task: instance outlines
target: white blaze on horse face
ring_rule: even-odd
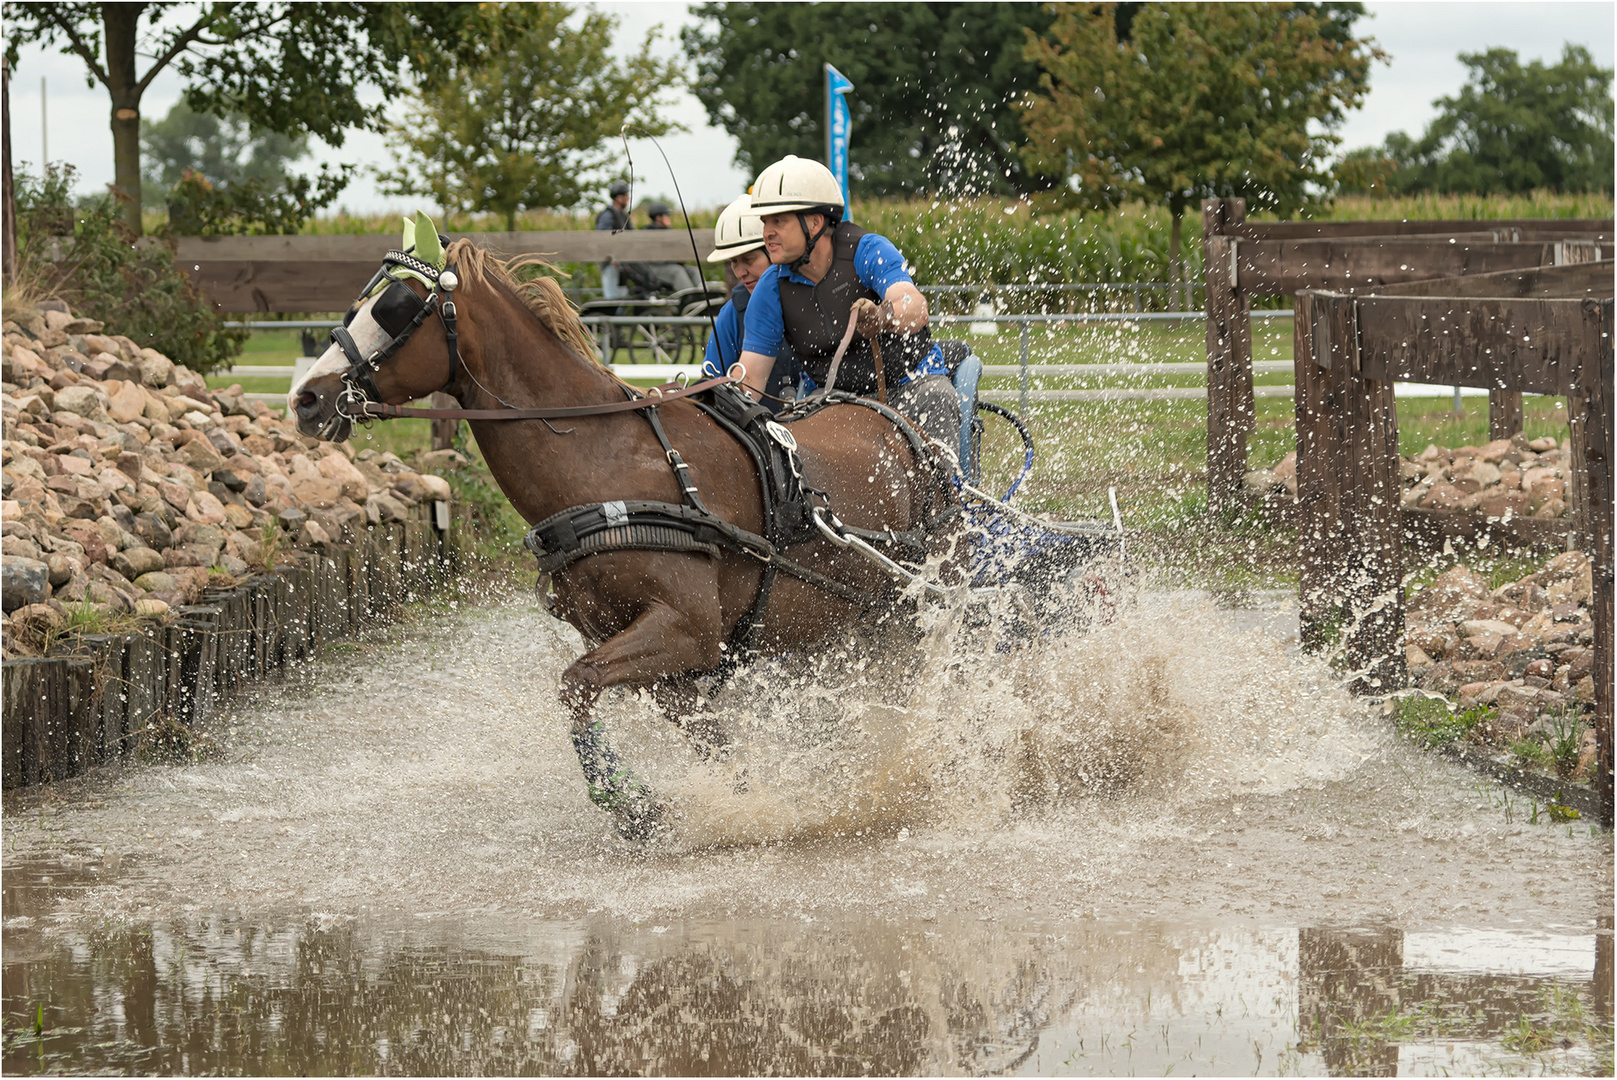
[[[371,310],[379,297],[380,293],[364,301],[348,327],[361,356],[368,356],[392,341],[392,336],[382,329],[371,316]],[[305,385],[312,380],[328,374],[339,374],[348,371],[351,363],[340,347],[333,341],[299,382],[288,393],[288,407],[293,408]]]

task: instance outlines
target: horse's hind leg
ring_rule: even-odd
[[[658,706],[670,721],[683,731],[696,751],[704,758],[710,757],[729,743],[729,737],[712,715],[702,710],[699,704],[701,695],[695,676],[688,672],[663,678],[652,686],[652,694]]]
[[[660,811],[645,784],[619,763],[606,738],[604,726],[590,717],[599,694],[614,685],[649,685],[664,677],[716,666],[722,658],[718,647],[722,630],[715,596],[710,610],[682,610],[655,599],[629,626],[574,662],[562,676],[562,697],[572,713],[572,739],[594,802],[618,817],[618,828],[626,837],[640,839],[655,832]]]

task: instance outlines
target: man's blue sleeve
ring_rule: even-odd
[[[875,233],[867,233],[860,240],[855,252],[854,265],[858,279],[884,299],[887,291],[893,284],[901,282],[913,284],[913,278],[905,271],[903,256],[888,238]]]
[[[778,356],[784,332],[779,289],[779,266],[772,265],[764,273],[752,291],[748,306],[742,350],[772,357]]]
[[[703,368],[704,376],[712,377],[722,375],[739,360],[741,342],[734,301],[728,301],[722,308],[715,320],[714,333],[708,338]]]

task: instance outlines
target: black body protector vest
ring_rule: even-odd
[[[779,277],[779,291],[786,342],[816,384],[824,387],[834,355],[851,317],[851,305],[862,296],[878,303],[883,299],[857,278],[854,260],[859,241],[867,232],[847,221],[838,223],[833,233],[833,264],[820,283],[811,286]],[[888,387],[895,386],[926,357],[932,345],[928,327],[914,333],[884,332],[878,335]],[[855,334],[839,370],[836,389],[864,396],[873,396],[878,388],[870,340]]]

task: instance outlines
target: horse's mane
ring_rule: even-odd
[[[446,259],[465,280],[481,279],[500,285],[517,297],[539,320],[567,346],[586,359],[597,359],[597,345],[580,319],[577,311],[553,276],[543,274],[524,281],[518,281],[513,272],[525,266],[535,266],[555,272],[557,268],[538,255],[523,255],[503,261],[465,238],[451,242],[446,251]]]

